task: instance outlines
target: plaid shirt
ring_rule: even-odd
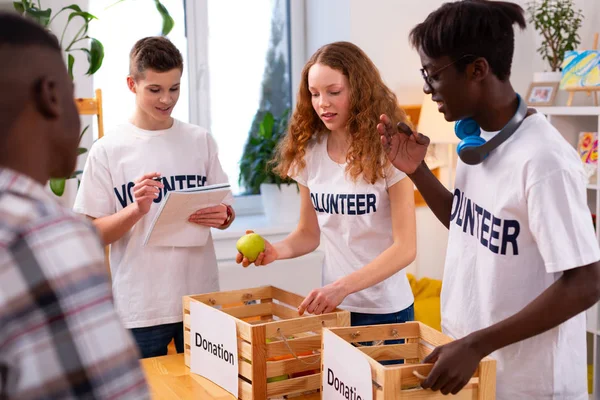
[[[59,205],[42,185],[23,175],[0,167],[0,399],[144,399],[149,397],[137,350],[129,332],[124,329],[114,308],[101,245],[95,232],[89,223]]]

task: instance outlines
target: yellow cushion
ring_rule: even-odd
[[[415,320],[423,323],[433,328],[441,331],[441,322],[440,299],[441,287],[442,281],[428,278],[422,278],[418,280],[411,274],[407,274],[415,300],[414,309],[415,307]]]

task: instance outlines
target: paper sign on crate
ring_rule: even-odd
[[[341,338],[325,328],[323,331],[323,352],[322,356],[323,364],[322,374],[323,396],[323,400],[344,400],[348,399],[357,400],[372,400],[372,383],[370,366],[363,353]]]
[[[227,315],[218,310],[200,303],[190,303],[191,332],[190,371],[206,378],[217,384],[238,398],[238,352],[236,326],[234,321]]]

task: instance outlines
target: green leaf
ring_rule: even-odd
[[[75,60],[74,56],[72,54],[68,54],[68,73],[72,81],[74,79],[73,72],[73,68]]]
[[[15,2],[17,1],[13,2],[13,6],[15,10],[16,11],[20,14],[22,15],[25,11],[25,7],[23,3],[21,2]]]
[[[273,114],[269,112],[268,111],[265,115],[263,120],[261,124],[261,130],[262,128],[264,123],[264,133],[263,137],[269,139],[271,138],[273,133],[274,119]]]
[[[79,147],[78,150],[78,155],[81,155],[87,152],[87,149],[85,148]]]
[[[80,135],[79,140],[81,143],[81,140],[85,133],[88,129],[90,126],[91,125],[86,125],[84,129],[82,131]]]
[[[88,23],[92,20],[98,18],[93,15],[89,13],[84,11],[79,10],[71,13],[68,18],[69,23],[72,19],[76,17],[80,17],[84,19],[84,23]]]
[[[89,51],[87,51],[89,66],[89,70],[85,73],[88,75],[93,75],[101,66],[103,61],[104,55],[104,48],[101,42],[96,39],[91,38],[91,46]]]
[[[170,33],[173,28],[175,23],[173,19],[166,8],[159,0],[155,0],[155,4],[157,9],[161,16],[163,21],[162,30],[162,36],[166,36]]]
[[[64,194],[66,179],[67,178],[51,178],[49,183],[52,191],[55,195],[60,197]]]
[[[25,10],[25,14],[36,21],[41,25],[44,27],[47,27],[49,23],[52,10],[50,9],[44,10],[40,10],[36,8],[28,8],[26,9]]]

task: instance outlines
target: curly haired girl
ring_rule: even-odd
[[[285,239],[272,245],[267,243],[266,250],[254,261],[255,265],[266,265],[276,260],[298,257],[313,251],[320,245],[325,253],[323,269],[323,287],[315,289],[307,296],[299,308],[301,314],[305,311],[315,314],[330,312],[338,306],[351,312],[351,325],[358,325],[401,322],[413,319],[413,295],[404,270],[416,257],[416,230],[413,185],[405,175],[390,164],[380,141],[377,126],[381,113],[389,116],[396,122],[406,122],[406,115],[398,105],[396,96],[384,83],[375,65],[359,47],[349,42],[336,42],[324,46],[315,53],[304,67],[295,110],[291,119],[288,133],[279,146],[275,170],[282,176],[290,176],[298,182],[301,199],[300,220],[295,230]],[[250,261],[238,253],[237,262],[247,266]]]

